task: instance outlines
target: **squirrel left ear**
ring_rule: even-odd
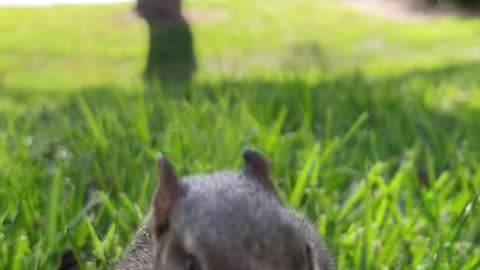
[[[163,231],[167,229],[169,224],[171,215],[174,207],[178,199],[181,195],[182,186],[173,166],[168,159],[163,157],[158,159],[158,166],[160,170],[160,182],[154,197],[153,208],[153,214],[155,230],[155,233],[160,235]]]
[[[255,150],[248,149],[243,152],[243,157],[245,165],[244,169],[244,173],[250,175],[254,179],[258,181],[265,187],[272,192],[275,193],[275,188],[272,181],[269,162],[267,160],[261,153]]]

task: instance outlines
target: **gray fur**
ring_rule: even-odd
[[[134,239],[128,246],[123,258],[119,264],[115,266],[115,269],[120,270],[136,270],[149,269],[150,265],[152,261],[152,241],[150,233],[146,226],[142,226],[137,232]]]
[[[141,228],[127,250],[123,259],[115,270],[187,270],[185,261],[194,256],[203,270],[335,270],[335,265],[313,225],[292,209],[286,208],[273,192],[254,179],[252,175],[241,172],[221,172],[213,174],[186,177],[182,184],[185,189],[183,197],[176,203],[171,215],[169,229],[156,237],[151,217],[145,227]],[[310,258],[307,251],[307,247],[311,251]]]

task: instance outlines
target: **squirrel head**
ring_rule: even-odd
[[[135,10],[138,15],[146,20],[147,22],[152,23],[174,21],[182,17],[182,0],[137,0]]]
[[[160,184],[155,194],[151,227],[151,235],[153,239],[153,261],[149,270],[328,270],[333,269],[312,226],[302,218],[283,206],[275,191],[268,162],[262,154],[253,150],[247,150],[243,152],[244,168],[241,172],[223,172],[207,175],[190,176],[188,181],[182,182],[176,173],[173,165],[165,158],[159,159],[158,163],[161,171]]]

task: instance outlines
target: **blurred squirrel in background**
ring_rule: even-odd
[[[241,172],[222,171],[213,174],[189,176],[183,182],[177,175],[173,166],[165,157],[158,160],[161,172],[160,183],[153,200],[153,209],[146,225],[140,229],[124,255],[123,260],[116,266],[115,270],[335,270],[335,264],[313,225],[295,211],[286,207],[277,196],[273,183],[268,162],[262,154],[253,150],[247,150],[243,152],[244,168]]]
[[[189,24],[182,14],[182,4],[181,0],[137,0],[135,11],[148,23],[149,35],[149,44],[148,53],[144,75],[144,79],[150,84],[159,81],[163,87],[188,87],[190,84],[196,69],[196,58],[194,50],[193,37]]]

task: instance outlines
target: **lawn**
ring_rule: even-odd
[[[131,5],[0,10],[0,175],[0,269],[56,269],[62,252],[72,248],[89,269],[103,269],[120,258],[126,245],[148,211],[157,179],[155,156],[159,153],[167,154],[182,175],[223,169],[238,169],[242,166],[241,151],[246,147],[257,147],[271,159],[277,186],[283,199],[318,224],[318,230],[331,248],[340,269],[480,269],[480,120],[480,21],[447,19],[422,23],[395,22],[347,9],[332,0],[278,0],[274,2],[249,0],[192,0],[185,3],[192,20],[199,66],[190,101],[174,99],[161,91],[147,98],[140,79],[146,52],[146,26],[130,13]]]

